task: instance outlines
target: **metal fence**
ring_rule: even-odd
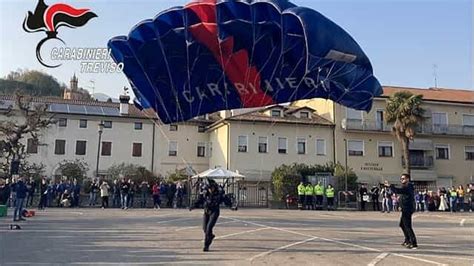
[[[269,197],[270,183],[268,182],[259,182],[253,183],[247,182],[249,183],[239,183],[239,190],[237,194],[239,205],[241,207],[268,207],[269,203],[268,201]]]

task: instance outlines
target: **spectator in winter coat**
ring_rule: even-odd
[[[392,208],[392,202],[391,195],[392,197],[392,192],[390,189],[390,187],[383,187],[381,191],[382,197],[382,212],[385,212],[390,213],[390,212]],[[384,182],[387,183],[387,181]]]
[[[112,189],[112,196],[113,204],[112,204],[114,208],[118,208],[121,204],[121,195],[120,190],[121,192],[120,184],[119,180],[115,179],[114,182]]]
[[[48,188],[47,182],[45,178],[43,178],[39,187],[40,199],[40,201],[38,207],[39,210],[44,210],[46,206],[47,202],[47,198]]]
[[[108,208],[109,204],[109,193],[110,187],[106,181],[102,181],[102,183],[100,186],[100,191],[102,202],[102,209]]]
[[[128,198],[130,187],[130,185],[128,181],[126,181],[123,177],[121,184],[120,184],[121,202],[121,208],[124,209],[128,209]]]
[[[95,206],[97,203],[97,196],[100,190],[100,186],[98,180],[93,180],[92,184],[91,185],[90,191],[89,206]]]
[[[35,195],[36,187],[37,185],[35,180],[34,180],[32,176],[27,184],[26,184],[28,189],[26,201],[26,207],[33,205],[34,193]]]
[[[146,208],[147,204],[147,201],[149,194],[150,185],[146,181],[142,181],[141,185],[140,183],[141,202],[141,206],[142,208]]]
[[[20,178],[16,184],[15,183],[15,188],[16,196],[15,205],[14,216],[13,221],[21,221],[25,220],[22,216],[23,210],[23,206],[26,196],[27,198],[28,189],[24,181],[24,178]]]
[[[161,205],[160,196],[160,185],[157,183],[155,183],[152,188],[152,192],[154,207],[156,209],[160,209],[160,203]]]
[[[0,178],[0,205],[7,205],[8,200],[10,195],[10,189],[9,184],[7,184],[5,180]]]

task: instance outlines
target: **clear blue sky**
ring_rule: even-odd
[[[322,0],[292,0],[295,4],[313,8],[343,27],[361,46],[372,62],[375,74],[383,85],[429,88],[434,86],[433,64],[437,64],[438,87],[466,89],[474,90],[473,77],[473,7],[472,0]],[[45,37],[45,33],[25,33],[21,25],[28,10],[34,10],[37,0],[0,0],[0,76],[5,76],[9,71],[21,68],[36,69],[44,71],[56,77],[62,82],[68,83],[74,71],[79,78],[79,85],[86,88],[90,85],[89,80],[95,80],[96,92],[102,92],[115,97],[121,92],[121,88],[129,83],[123,74],[81,74],[79,62],[67,63],[56,69],[43,68],[37,61],[35,55],[36,44]],[[65,2],[77,7],[88,7],[99,16],[83,27],[76,29],[60,28],[60,37],[67,42],[68,47],[106,47],[107,41],[113,36],[126,34],[139,21],[152,17],[161,11],[169,7],[186,4],[185,0],[82,0],[45,0],[47,4]]]

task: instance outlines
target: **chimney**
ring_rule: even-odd
[[[120,95],[119,99],[120,101],[120,115],[128,115],[129,113],[129,106],[130,96],[126,95]]]
[[[230,117],[234,115],[233,114],[232,110],[221,110],[223,111],[219,111],[219,115],[220,113],[221,118],[225,119]]]

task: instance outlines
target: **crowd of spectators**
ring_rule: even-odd
[[[467,184],[466,187],[460,185],[457,187],[453,186],[447,189],[443,186],[436,191],[430,190],[426,188],[422,188],[415,190],[415,210],[419,212],[447,211],[454,212],[462,212],[467,211],[472,212],[474,209],[474,184]],[[393,193],[389,187],[382,187],[375,184],[369,191],[365,185],[361,185],[359,192],[360,210],[365,211],[366,209],[366,205],[371,203],[373,211],[379,211],[383,212],[398,211],[399,195]]]
[[[151,207],[158,209],[164,206],[171,208],[184,208],[186,204],[186,199],[187,191],[184,183],[179,181],[175,182],[164,182],[157,180],[151,183],[144,180],[138,184],[134,181],[126,178],[116,179],[112,181],[108,180],[91,179],[84,182],[79,182],[75,179],[62,178],[56,181],[45,177],[38,182],[32,178],[28,180],[23,177],[0,179],[0,205],[5,205],[8,207],[15,207],[19,205],[26,208],[36,207],[40,210],[50,207],[81,207],[88,206],[93,207],[97,206],[105,209],[109,207],[126,209],[133,208],[146,208]]]

